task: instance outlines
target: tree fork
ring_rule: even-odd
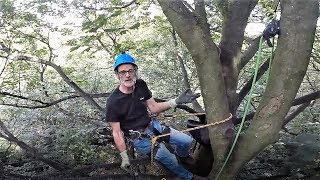
[[[235,177],[244,164],[254,157],[267,146],[277,140],[285,117],[290,108],[305,74],[309,63],[313,44],[319,8],[319,1],[314,1],[281,0],[281,34],[278,40],[277,48],[272,66],[272,72],[265,92],[252,122],[247,130],[241,137],[232,160],[223,173],[225,179],[231,179]],[[300,20],[305,20],[302,24]]]

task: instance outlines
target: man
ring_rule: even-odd
[[[126,149],[125,136],[129,137],[130,131],[139,132],[143,135],[142,136],[129,139],[137,151],[138,152],[146,155],[150,155],[151,149],[151,141],[150,137],[157,135],[158,133],[177,132],[177,130],[161,125],[158,121],[151,119],[150,114],[156,114],[177,106],[177,104],[189,103],[196,99],[201,94],[194,94],[189,90],[188,90],[181,94],[178,98],[170,100],[166,102],[157,103],[152,96],[151,92],[148,88],[146,83],[142,80],[137,78],[138,68],[133,57],[123,52],[122,54],[118,55],[115,61],[114,68],[115,73],[120,82],[120,84],[108,98],[106,110],[106,119],[110,124],[112,129],[112,133],[116,147],[119,151],[122,159],[121,168],[126,169],[130,168],[130,164]],[[192,142],[192,138],[186,134],[182,133],[177,133],[166,137],[169,137],[165,140],[174,147],[175,152],[171,153],[167,148],[163,142],[159,143],[156,152],[154,152],[154,158],[175,174],[182,178],[187,180],[194,179],[206,179],[193,174],[180,165],[177,160],[176,155],[184,159],[190,159],[189,150]]]

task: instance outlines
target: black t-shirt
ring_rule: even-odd
[[[136,82],[134,92],[129,94],[125,94],[120,91],[118,86],[109,97],[107,101],[106,112],[106,122],[120,122],[120,129],[126,133],[130,130],[138,130],[147,127],[150,121],[150,119],[146,104],[146,100],[150,99],[152,96],[151,92],[148,88],[146,82],[139,78]]]

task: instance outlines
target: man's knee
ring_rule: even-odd
[[[188,145],[192,143],[193,139],[192,137],[186,134],[181,132],[180,134],[179,131],[172,128],[169,129],[171,129],[171,133],[173,133],[173,136],[171,136],[171,142],[173,143],[184,144]]]
[[[191,136],[187,135],[186,142],[187,144],[191,144],[193,140],[193,138]]]
[[[169,151],[164,143],[160,143],[156,153],[155,154],[155,159],[164,164],[173,164],[178,163],[177,159],[175,155]]]
[[[180,140],[179,140],[182,145],[186,146],[190,146],[191,142],[192,144],[193,138],[186,134],[183,135],[185,136],[181,136]]]

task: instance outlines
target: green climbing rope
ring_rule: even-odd
[[[274,42],[274,36],[272,39],[273,43],[272,41],[273,47],[272,45],[271,53],[269,59],[269,65],[267,73],[267,82],[268,84],[269,80],[271,69],[272,63],[274,56],[274,49],[275,45],[274,44],[275,40]]]

